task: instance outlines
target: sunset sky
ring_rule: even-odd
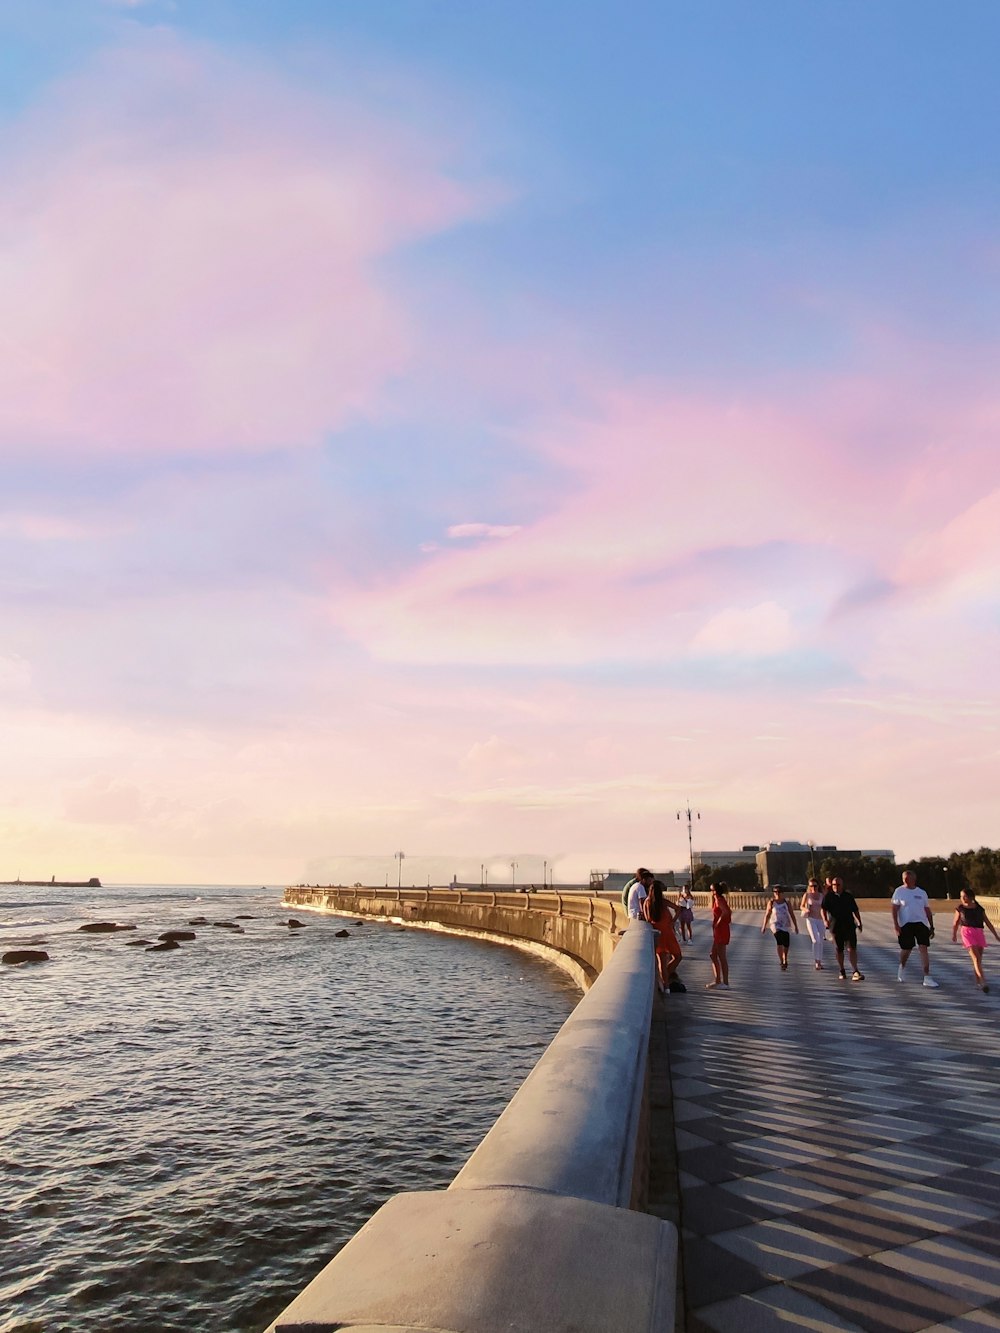
[[[403,849],[403,882],[489,877],[578,881],[593,868],[685,865],[687,799],[700,813],[696,849],[793,838],[921,855],[998,843],[1000,746],[1000,9],[994,0],[501,0],[0,0],[0,876],[195,882],[394,881]]]

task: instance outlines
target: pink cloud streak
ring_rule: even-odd
[[[380,261],[395,250],[477,214],[486,197],[447,174],[447,144],[433,147],[415,132],[379,122],[346,101],[319,97],[190,46],[161,31],[134,37],[55,93],[11,129],[0,149],[6,184],[0,221],[0,448],[11,453],[43,446],[97,452],[251,449],[312,442],[371,407],[385,381],[408,363],[414,334],[407,311],[380,272]]]

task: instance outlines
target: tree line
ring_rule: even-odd
[[[851,891],[861,897],[890,897],[899,883],[903,870],[912,870],[916,875],[918,884],[932,897],[957,897],[962,888],[971,888],[976,894],[992,895],[1000,891],[1000,849],[981,847],[977,850],[954,852],[948,857],[923,857],[904,862],[894,862],[886,858],[852,857],[828,855],[816,861],[816,873],[821,882],[833,877],[840,877]],[[755,863],[746,863],[712,868],[704,865],[695,866],[694,891],[707,891],[711,883],[724,880],[735,890],[754,891],[759,885]]]

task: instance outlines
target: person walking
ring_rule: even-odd
[[[725,880],[711,886],[713,941],[710,957],[714,980],[705,987],[729,989],[729,975],[727,949],[730,942],[732,912],[727,900],[728,887]]]
[[[651,883],[650,890],[643,902],[643,918],[656,929],[655,951],[660,993],[665,993],[672,981],[683,955],[677,940],[674,928],[676,909],[666,900],[663,883],[655,878]]]
[[[830,890],[824,897],[821,910],[826,927],[830,930],[834,941],[840,980],[846,979],[844,960],[845,949],[853,971],[851,981],[860,982],[865,979],[858,966],[857,945],[857,933],[863,930],[861,915],[854,896],[844,889],[842,879],[838,876],[833,876]]]
[[[977,983],[984,993],[989,993],[989,986],[986,981],[982,966],[983,951],[986,946],[984,928],[988,928],[995,938],[1000,942],[1000,937],[982,906],[978,903],[975,893],[969,889],[963,889],[960,894],[960,901],[955,914],[953,925],[952,940],[956,943],[961,930],[962,944],[969,952]]]
[[[681,888],[677,901],[677,921],[680,928],[681,940],[693,941],[693,925],[695,900],[690,886],[686,885]]]
[[[895,891],[892,898],[892,916],[900,951],[897,979],[901,984],[904,980],[904,970],[914,946],[918,948],[923,971],[923,986],[937,989],[938,983],[930,974],[929,945],[935,934],[933,917],[927,893],[917,886],[915,873],[907,869],[902,876],[902,883]]]
[[[772,888],[772,898],[766,907],[760,933],[764,934],[769,924],[775,940],[780,967],[784,971],[788,969],[788,951],[790,943],[790,929],[794,929],[795,933],[800,933],[793,907],[784,899],[784,887],[776,883]]]
[[[826,930],[822,914],[823,893],[817,879],[811,878],[800,902],[800,913],[811,940],[815,970],[823,970],[823,958]]]

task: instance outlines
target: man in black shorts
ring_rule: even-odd
[[[864,980],[864,975],[857,967],[857,932],[863,929],[860,912],[854,896],[843,888],[843,883],[839,876],[832,879],[830,890],[824,897],[821,909],[824,921],[834,940],[840,979],[847,979],[844,964],[844,953],[846,949],[853,970],[852,981],[859,982]]]

